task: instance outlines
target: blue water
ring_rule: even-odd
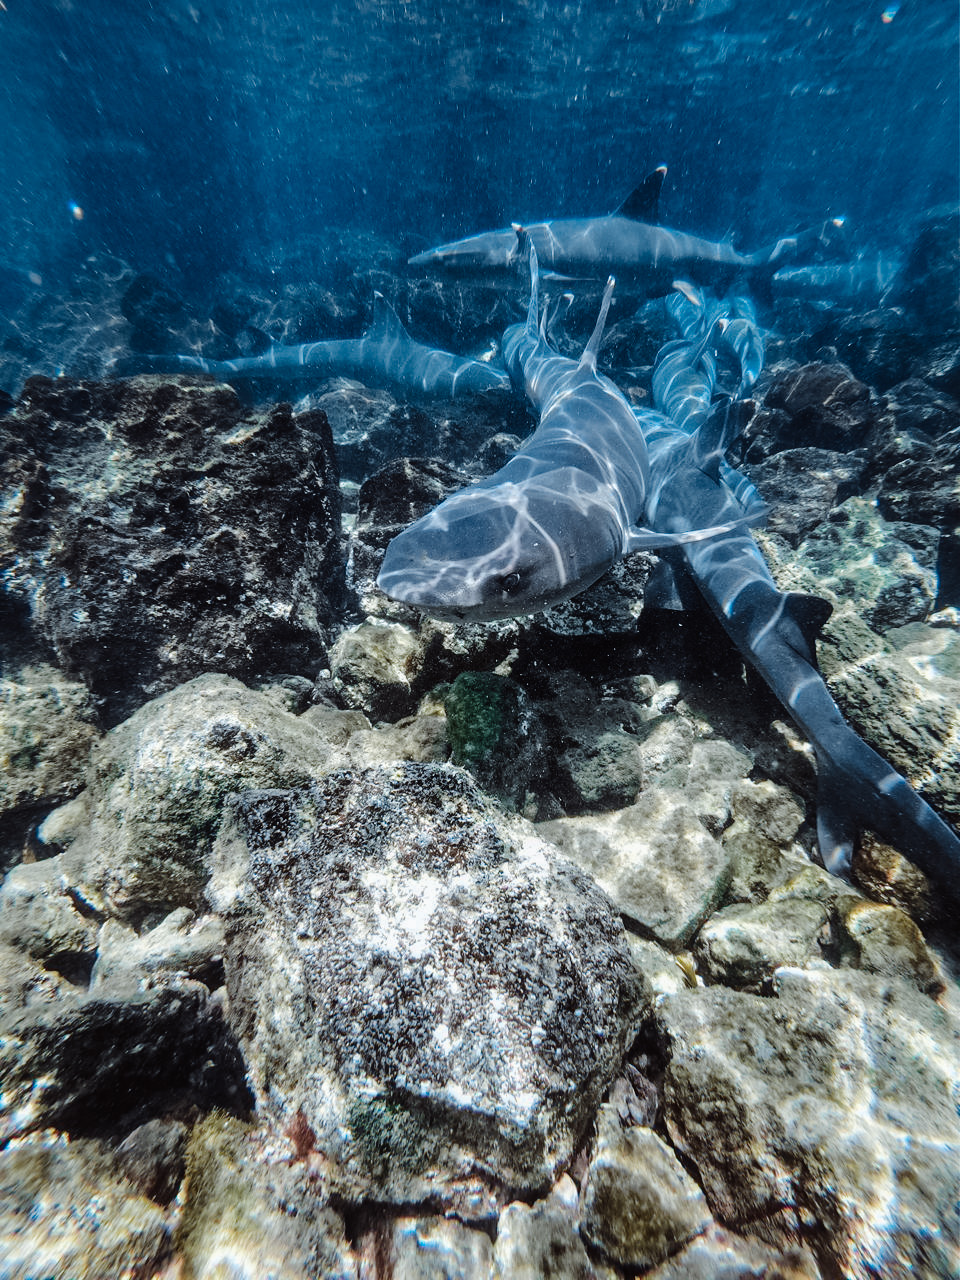
[[[177,271],[181,288],[202,288],[220,272],[296,262],[298,272],[330,268],[330,228],[385,234],[404,250],[517,219],[608,212],[658,162],[671,166],[662,210],[666,222],[751,246],[829,215],[846,215],[864,248],[896,246],[923,212],[958,197],[957,15],[954,0],[797,0],[600,0],[594,3],[382,0],[280,5],[250,0],[7,0],[0,9],[0,304],[10,311],[32,273],[50,281],[94,251],[118,255],[136,269]]]

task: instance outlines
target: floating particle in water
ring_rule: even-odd
[[[74,201],[68,201],[68,209],[72,217],[77,221],[83,220],[84,216],[84,210]]]
[[[898,14],[900,7],[899,0],[893,0],[893,2],[886,6],[881,15],[881,21],[885,24],[890,24]]]

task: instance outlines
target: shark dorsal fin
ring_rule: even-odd
[[[647,223],[659,223],[659,197],[667,170],[666,166],[660,166],[649,175],[643,181],[623,202],[615,212],[620,216]]]
[[[406,330],[393,307],[379,291],[375,291],[373,305],[373,318],[370,332],[386,337],[393,336],[408,336]]]
[[[602,338],[615,284],[615,278],[611,275],[607,281],[602,300],[600,310],[593,332],[585,347],[578,364],[578,370],[586,369],[596,372],[597,355]]]
[[[796,592],[789,592],[783,598],[783,616],[794,623],[808,649],[806,656],[812,665],[816,666],[816,642],[824,625],[834,609],[830,602],[819,596]]]

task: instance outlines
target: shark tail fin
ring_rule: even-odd
[[[373,304],[373,316],[371,325],[367,335],[408,337],[407,331],[401,321],[394,308],[381,292],[375,290]]]
[[[596,371],[597,356],[612,298],[613,291],[615,286],[615,278],[611,275],[607,281],[596,323],[579,361],[578,368]]]
[[[857,833],[857,822],[851,811],[849,800],[849,781],[843,771],[835,766],[821,754],[817,755],[817,804],[816,821],[819,850],[825,867],[832,875],[849,876]]]

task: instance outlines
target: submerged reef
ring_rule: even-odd
[[[826,872],[815,855],[816,768],[809,748],[706,611],[653,608],[654,554],[633,555],[575,600],[532,618],[457,624],[427,618],[377,592],[375,578],[389,538],[466,481],[501,466],[530,425],[522,410],[475,402],[426,405],[329,378],[294,405],[193,374],[103,377],[115,354],[196,348],[217,359],[255,333],[272,301],[238,285],[208,322],[168,284],[89,264],[85,284],[100,316],[73,365],[53,309],[41,334],[53,360],[58,336],[80,379],[33,372],[0,420],[0,708],[0,1275],[222,1276],[226,1258],[282,1279],[450,1275],[479,1280],[759,1277],[940,1280],[955,1268],[960,1011],[956,926],[937,887],[895,850],[866,835],[847,881]],[[895,317],[783,298],[775,302],[770,366],[753,390],[741,461],[771,510],[759,542],[779,588],[818,594],[834,606],[817,648],[823,675],[847,719],[954,826],[960,825],[960,327],[921,285],[900,290]],[[379,271],[376,282],[410,324],[428,319],[437,341],[479,352],[524,306],[523,294],[411,281]],[[658,304],[618,312],[600,363],[643,405],[653,355],[670,333]],[[578,300],[556,342],[578,353],[594,319]],[[358,321],[354,292],[330,287],[325,324]],[[939,278],[928,239],[917,281]]]

